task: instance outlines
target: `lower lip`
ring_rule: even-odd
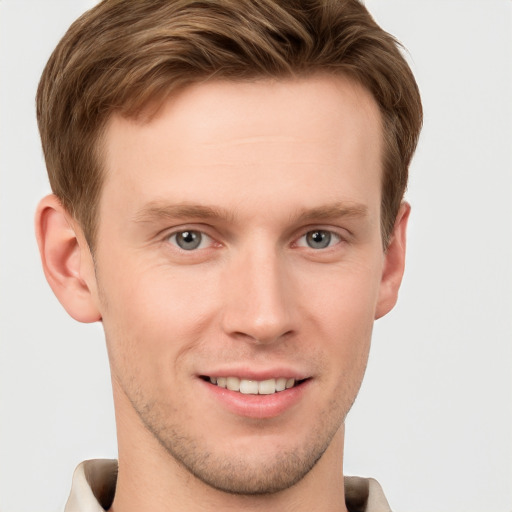
[[[267,419],[277,417],[298,404],[310,384],[310,378],[295,387],[268,395],[243,394],[239,392],[229,390],[200,379],[202,383],[220,404],[235,415],[258,419]]]

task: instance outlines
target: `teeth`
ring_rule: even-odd
[[[276,383],[275,379],[270,379],[263,381],[259,382],[258,387],[258,393],[261,394],[266,394],[264,395],[272,394],[276,392]]]
[[[236,377],[229,377],[225,380],[227,380],[227,389],[234,391],[240,391],[240,379]]]
[[[282,391],[286,389],[286,385],[287,379],[285,378],[280,378],[276,379],[276,391]]]
[[[270,379],[262,381],[249,380],[245,379],[240,379],[236,377],[210,377],[210,382],[222,388],[227,388],[228,390],[235,391],[245,394],[254,394],[269,395],[294,387],[296,381],[292,378],[288,379],[284,378]]]
[[[258,382],[256,381],[242,379],[240,382],[240,392],[243,394],[258,394]]]

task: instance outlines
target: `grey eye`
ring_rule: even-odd
[[[323,249],[327,247],[331,244],[332,235],[331,232],[324,230],[317,230],[308,232],[305,236],[306,240],[306,244],[310,247],[314,249]]]
[[[191,231],[185,231],[179,232],[173,235],[171,239],[175,238],[175,242],[182,250],[192,250],[196,249],[201,246],[202,238],[202,233],[198,231]]]

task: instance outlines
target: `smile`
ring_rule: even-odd
[[[261,381],[253,380],[241,379],[237,377],[206,377],[213,384],[219,387],[244,394],[257,395],[269,395],[283,391],[294,387],[302,382],[292,378],[273,378]]]

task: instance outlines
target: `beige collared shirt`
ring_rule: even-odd
[[[83,462],[76,468],[73,477],[72,488],[64,512],[103,512],[110,507],[114,496],[117,477],[117,460],[96,459]],[[350,512],[392,512],[378,482],[372,478],[350,477],[344,477],[346,504]]]

